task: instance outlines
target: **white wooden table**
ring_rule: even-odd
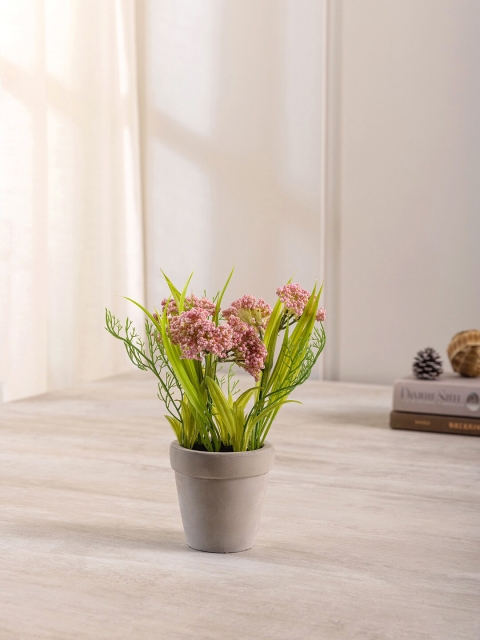
[[[135,372],[127,375],[0,407],[0,638],[111,639],[235,639],[476,640],[480,639],[480,437],[392,431],[387,427],[391,390],[386,387],[308,382],[297,395],[305,403],[284,408],[270,436],[278,453],[270,481],[261,532],[254,550],[225,556],[191,551],[185,543],[167,447],[172,438],[149,375]]]

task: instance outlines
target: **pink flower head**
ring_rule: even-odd
[[[207,309],[195,307],[170,318],[170,337],[173,343],[180,346],[183,358],[200,360],[206,353],[211,353],[221,358],[226,356],[227,352],[233,347],[233,331],[228,325],[218,326],[208,318],[209,314]]]
[[[176,302],[171,298],[164,298],[161,303],[162,307],[162,312],[166,307],[167,311],[167,315],[168,317],[176,315],[178,315],[178,308]]]
[[[216,305],[205,297],[201,298],[197,298],[194,294],[192,294],[185,298],[185,310],[193,308],[198,308],[207,311],[209,316],[213,316],[216,309]]]
[[[267,349],[259,336],[257,327],[246,323],[235,313],[236,309],[231,306],[227,314],[227,325],[230,329],[232,338],[232,349],[234,353],[236,363],[243,368],[258,381],[262,369],[264,368],[267,355]]]
[[[208,316],[213,316],[216,309],[216,305],[205,297],[201,298],[197,298],[193,293],[185,298],[185,310],[187,311],[194,308],[202,309],[208,312]],[[171,298],[164,298],[162,301],[162,309],[167,308],[167,314],[169,317],[174,316],[178,316],[179,313],[177,303]]]
[[[282,287],[277,289],[276,293],[287,309],[297,316],[301,316],[310,297],[310,293],[304,289],[298,284],[287,284]]]
[[[233,348],[237,359],[237,364],[246,370],[257,382],[265,365],[265,361],[267,356],[267,350],[264,344],[258,335],[254,327],[242,323],[246,329],[235,335],[238,339],[235,343]]]
[[[325,321],[326,315],[326,310],[323,308],[319,308],[316,315],[316,320],[321,322]]]
[[[239,343],[250,330],[255,328],[249,325],[241,320],[237,315],[232,314],[228,316],[227,320],[228,326],[231,328],[234,345],[235,344]]]
[[[231,306],[223,312],[223,316],[228,322],[232,318],[238,318],[243,322],[257,328],[265,328],[272,311],[271,307],[262,299],[256,299],[254,296],[246,295],[241,298],[231,303]]]

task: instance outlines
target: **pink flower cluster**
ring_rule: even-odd
[[[264,368],[267,355],[267,349],[252,327],[250,327],[244,334],[242,338],[235,346],[235,350],[239,358],[238,363],[241,366],[258,382],[261,372]]]
[[[202,309],[206,311],[208,316],[213,316],[216,309],[216,305],[205,297],[201,298],[197,298],[194,294],[192,294],[185,298],[185,310],[196,309]],[[162,311],[167,306],[167,316],[178,316],[178,307],[175,301],[171,298],[164,298],[162,301]]]
[[[266,328],[272,309],[264,300],[247,295],[233,302],[222,314],[226,323],[218,326],[210,319],[215,313],[216,305],[206,298],[198,298],[193,294],[185,299],[185,311],[179,313],[177,304],[171,299],[164,299],[161,307],[166,308],[169,322],[169,332],[172,343],[178,345],[184,358],[200,360],[207,354],[212,354],[221,359],[231,358],[258,381],[267,357],[267,350],[261,338],[262,331]],[[288,284],[277,290],[277,294],[289,311],[299,317],[303,312],[310,296],[309,292],[303,289],[297,284]],[[321,307],[316,314],[317,321],[323,321],[327,312]]]
[[[206,353],[211,353],[221,358],[225,358],[228,351],[233,347],[233,333],[229,325],[217,326],[213,321],[209,320],[209,313],[207,309],[199,307],[194,307],[189,310],[170,318],[170,337],[173,343],[180,346],[183,358],[200,360]]]
[[[250,325],[261,328],[265,328],[272,311],[270,305],[260,298],[258,299],[250,295],[244,295],[243,297],[231,303],[231,306],[222,313],[223,317],[228,320],[234,317],[238,317],[244,322]]]
[[[310,297],[310,293],[304,289],[298,284],[291,284],[291,283],[277,289],[276,293],[287,309],[297,316],[301,316]]]
[[[221,359],[233,356],[234,360],[257,380],[264,366],[267,355],[267,350],[259,335],[259,330],[265,327],[271,312],[270,306],[263,300],[248,295],[236,301],[222,314],[227,323],[217,326],[210,318],[215,312],[215,304],[205,298],[200,299],[193,295],[185,299],[185,311],[179,314],[177,304],[172,299],[165,299],[162,303],[163,308],[167,308],[170,337],[173,343],[179,346],[184,358],[199,360],[209,352]]]
[[[260,338],[257,329],[253,326],[248,324],[235,314],[228,315],[227,326],[232,330],[233,342],[232,350],[234,351],[236,363],[246,370],[257,382],[266,362],[267,350],[264,344]]]
[[[185,299],[185,307],[196,308],[202,309],[208,312],[208,316],[213,316],[216,309],[216,305],[205,297],[201,298],[198,298],[193,294]]]
[[[276,293],[284,304],[287,310],[293,313],[297,317],[301,316],[307,304],[311,294],[306,290],[302,288],[299,284],[287,284],[282,287],[277,289]],[[326,317],[326,310],[322,308],[317,309],[316,320],[319,321],[324,321]]]
[[[246,295],[233,302],[222,314],[233,331],[234,351],[237,363],[241,366],[257,380],[265,365],[267,350],[259,335],[259,331],[265,328],[272,311],[270,306],[262,298],[258,299],[250,295]]]

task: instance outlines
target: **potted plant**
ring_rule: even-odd
[[[245,550],[253,546],[259,526],[268,473],[274,464],[274,447],[266,439],[272,424],[281,407],[289,401],[290,392],[307,380],[325,344],[324,320],[326,311],[319,307],[321,288],[310,293],[291,281],[276,291],[278,299],[273,309],[262,299],[246,295],[222,309],[222,302],[232,273],[223,288],[212,300],[187,293],[191,277],[181,292],[164,274],[171,296],[163,300],[161,310],[150,311],[130,298],[145,314],[145,333],[142,337],[127,317],[124,327],[110,311],[106,310],[106,328],[116,338],[122,341],[133,364],[142,370],[152,372],[158,380],[158,396],[165,404],[168,420],[177,438],[170,446],[170,458],[175,474],[181,512],[188,545],[197,550],[226,553]],[[243,393],[238,389],[239,381],[235,374],[235,366],[244,369],[255,381]]]

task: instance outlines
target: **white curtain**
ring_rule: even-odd
[[[0,376],[4,401],[34,395],[82,381],[99,378],[128,370],[129,365],[121,346],[104,332],[104,307],[113,307],[122,316],[129,312],[121,295],[143,299],[143,247],[140,191],[134,0],[0,0]]]

